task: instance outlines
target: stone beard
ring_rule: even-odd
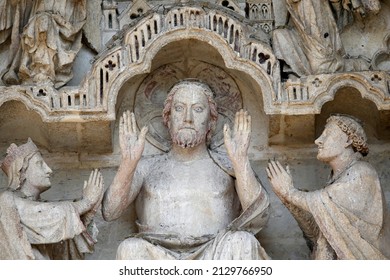
[[[247,150],[249,137],[239,137],[250,133],[250,116],[243,110],[237,112],[234,125],[236,134],[226,133],[225,138],[232,152],[229,159],[225,154],[219,164],[213,156],[213,151],[207,149],[207,143],[216,123],[218,114],[212,91],[207,85],[193,79],[180,81],[170,90],[164,103],[163,116],[164,123],[168,128],[173,143],[172,148],[168,153],[142,158],[142,155],[147,127],[143,127],[138,137],[134,114],[126,111],[120,121],[119,138],[122,154],[122,161],[117,173],[103,200],[103,216],[108,222],[120,217],[131,203],[135,202],[136,222],[139,231],[119,244],[116,258],[125,260],[160,259],[270,259],[255,236],[268,220],[268,197],[257,180],[251,168],[247,168]],[[235,163],[234,171],[221,164],[229,160]],[[132,142],[125,139],[137,139]],[[235,172],[241,176],[235,177]],[[240,198],[238,194],[245,193]]]
[[[178,145],[182,148],[192,148],[199,145],[205,139],[206,139],[207,132],[201,132],[192,127],[185,126],[185,127],[180,128],[176,133],[172,130],[170,130],[171,138],[173,143]]]

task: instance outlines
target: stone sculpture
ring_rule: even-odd
[[[362,156],[368,155],[368,149],[365,132],[357,119],[344,115],[335,115],[328,118],[326,126],[322,134],[315,142],[318,147],[318,159],[330,165],[332,169],[331,177],[325,188],[319,190],[308,192],[301,191],[295,188],[289,170],[284,168],[278,161],[271,161],[268,166],[267,171],[272,186],[276,194],[292,213],[302,230],[312,250],[314,259],[390,259],[390,237],[389,216],[387,211],[385,199],[376,170],[368,163],[361,160]]]
[[[63,0],[59,1],[49,0],[43,0],[27,1],[23,0],[15,1],[11,1],[1,0],[0,5],[3,9],[0,12],[0,16],[5,19],[0,24],[0,43],[5,40],[7,36],[11,36],[10,56],[13,60],[9,62],[9,68],[2,78],[5,84],[9,85],[18,84],[50,84],[57,88],[62,86],[72,78],[72,66],[77,54],[81,48],[82,28],[86,20],[86,0]]]
[[[119,140],[122,153],[122,160],[114,180],[106,192],[103,201],[103,217],[109,221],[118,218],[130,204],[134,202],[137,216],[137,224],[139,232],[121,243],[117,251],[117,259],[268,259],[268,256],[254,235],[264,226],[268,219],[268,195],[256,178],[249,161],[247,153],[251,129],[251,117],[242,110],[236,113],[233,133],[226,124],[224,130],[224,138],[226,147],[233,169],[227,167],[227,156],[217,155],[208,149],[207,144],[211,137],[218,116],[212,90],[202,82],[190,79],[181,81],[172,87],[166,99],[163,112],[164,122],[168,127],[172,140],[172,146],[169,152],[165,154],[141,158],[144,147],[147,127],[143,127],[138,135],[134,114],[126,111],[120,119]]]
[[[103,180],[100,171],[94,170],[84,185],[83,198],[74,202],[69,201],[47,202],[41,201],[40,195],[51,187],[50,176],[52,172],[43,159],[36,145],[29,139],[27,143],[19,146],[13,144],[8,148],[6,157],[0,166],[9,179],[8,189],[0,194],[0,259],[82,259],[85,253],[91,253],[95,242],[94,237],[87,230],[101,202],[103,195]]]
[[[359,58],[350,58],[345,52],[339,33],[342,26],[346,24],[350,20],[345,20],[345,12],[362,15],[366,15],[370,13],[377,13],[380,8],[380,4],[378,0],[372,1],[352,1],[346,0],[334,1],[312,0],[286,0],[286,7],[289,14],[289,18],[288,27],[284,27],[278,28],[273,31],[273,43],[275,54],[278,58],[284,61],[291,69],[284,69],[284,72],[294,75],[298,77],[310,75],[332,73],[346,71],[355,71],[368,70],[369,64],[366,60]]]

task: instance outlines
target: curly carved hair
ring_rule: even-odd
[[[352,146],[355,152],[360,152],[364,156],[368,155],[369,149],[367,143],[367,137],[363,128],[362,122],[360,120],[348,115],[336,114],[331,116],[327,119],[327,123],[332,122],[338,125],[343,132],[346,133],[349,139],[352,140]]]
[[[164,107],[162,115],[163,117],[163,122],[168,128],[168,123],[169,123],[172,106],[174,96],[179,89],[184,87],[193,86],[199,87],[204,94],[206,95],[210,109],[210,117],[209,128],[207,134],[207,143],[210,143],[213,133],[216,127],[218,116],[217,105],[213,97],[214,93],[208,85],[201,81],[197,79],[192,79],[188,79],[182,80],[177,83],[170,89],[166,99],[164,103]]]

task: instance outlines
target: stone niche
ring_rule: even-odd
[[[252,116],[252,136],[249,151],[253,167],[270,196],[271,213],[268,225],[256,236],[272,259],[310,259],[310,253],[297,223],[273,192],[266,176],[267,161],[274,158],[289,164],[296,185],[309,190],[319,189],[326,184],[330,169],[316,159],[317,150],[314,141],[322,132],[327,118],[331,113],[344,113],[353,115],[364,121],[369,141],[370,153],[366,158],[377,170],[390,207],[390,100],[389,96],[390,80],[389,57],[390,47],[390,2],[382,1],[382,7],[376,19],[372,17],[365,20],[367,30],[356,24],[343,29],[341,38],[349,55],[367,55],[373,66],[365,71],[348,71],[307,75],[292,80],[283,73],[282,62],[276,57],[271,43],[272,28],[282,21],[279,1],[229,1],[234,9],[223,6],[228,1],[190,2],[164,1],[165,8],[158,4],[162,1],[102,1],[101,13],[89,13],[101,26],[88,23],[83,45],[73,66],[76,77],[61,88],[38,84],[0,85],[0,151],[3,156],[11,143],[22,144],[30,136],[40,149],[46,162],[53,169],[51,189],[44,194],[44,198],[50,200],[75,199],[81,197],[83,181],[87,179],[92,168],[101,168],[106,188],[112,181],[120,161],[118,138],[118,120],[125,110],[135,111],[138,128],[148,124],[149,130],[144,155],[162,153],[169,148],[169,139],[166,129],[162,124],[161,113],[166,91],[175,81],[188,77],[206,80],[215,91],[221,106],[217,132],[213,138],[213,148],[223,148],[222,125],[226,122],[231,123],[234,110],[246,108]],[[114,222],[105,222],[99,211],[96,220],[99,233],[94,254],[87,255],[87,259],[114,259],[118,244],[132,232],[136,231],[134,210],[132,205],[124,216]],[[264,21],[245,10],[257,4],[274,10]],[[6,42],[0,45],[0,57],[5,57],[7,51]],[[1,189],[7,187],[7,179],[2,172],[0,176]],[[135,18],[126,17],[135,11],[139,13]],[[381,24],[376,30],[373,26],[379,20]],[[371,48],[362,47],[364,39]],[[85,63],[92,58],[91,64]]]

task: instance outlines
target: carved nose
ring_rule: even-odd
[[[192,112],[189,108],[187,111],[186,109],[185,120],[186,122],[191,123],[193,122],[193,117]]]
[[[51,173],[52,175],[52,171],[50,167],[45,163],[44,164],[44,169],[46,173],[50,175]]]
[[[314,141],[316,145],[321,145],[323,143],[322,138],[321,136],[319,137]]]

